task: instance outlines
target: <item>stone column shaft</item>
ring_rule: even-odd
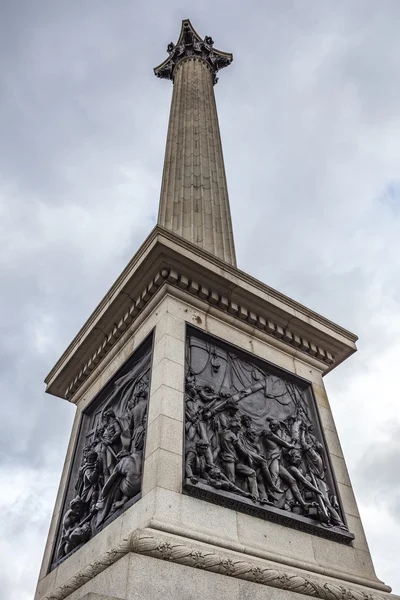
[[[225,261],[236,266],[236,260],[227,186],[217,112],[214,93],[215,71],[201,56],[185,56],[177,62],[173,72],[174,86],[168,131],[158,221],[159,225],[174,232]]]

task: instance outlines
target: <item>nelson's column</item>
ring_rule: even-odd
[[[322,379],[356,350],[355,335],[237,269],[224,164],[214,94],[217,72],[231,63],[232,55],[215,49],[212,37],[201,38],[186,19],[177,42],[168,45],[168,58],[154,70],[155,74],[174,83],[165,158],[158,223],[46,378],[47,392],[76,404],[77,410],[36,591],[36,600],[253,599],[300,600],[306,596],[323,600],[376,600],[390,597],[390,588],[376,577]]]

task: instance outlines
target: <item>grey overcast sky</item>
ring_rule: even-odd
[[[177,39],[182,18],[190,18],[200,35],[212,34],[217,48],[234,53],[234,64],[222,72],[216,90],[239,266],[261,280],[360,335],[359,352],[325,379],[378,576],[400,593],[399,551],[400,527],[400,417],[397,379],[400,359],[400,295],[399,266],[400,238],[400,0],[360,1],[309,0],[187,1],[84,0],[2,0],[0,19],[0,195],[1,343],[0,352],[2,415],[0,426],[0,600],[30,600],[33,595],[75,408],[67,402],[44,394],[44,377],[156,222],[172,84],[155,79],[152,69],[166,57],[166,44]]]

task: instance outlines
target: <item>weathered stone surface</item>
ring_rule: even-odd
[[[160,525],[169,523],[172,527],[176,527],[186,532],[188,536],[195,535],[200,535],[207,536],[211,539],[220,540],[222,544],[229,544],[230,541],[239,542],[237,527],[237,514],[233,511],[227,510],[223,507],[207,503],[201,503],[195,498],[188,497],[174,491],[164,489],[159,487],[157,490],[156,509],[153,517],[154,521]]]
[[[176,420],[164,415],[159,415],[148,427],[146,441],[146,457],[150,456],[153,452],[159,448],[163,449],[181,456],[183,441],[183,432],[182,421]]]
[[[183,366],[185,357],[184,350],[184,342],[171,335],[165,334],[155,345],[154,349],[153,358],[153,369],[163,358],[167,358],[172,361]]]
[[[239,600],[239,581],[199,569],[194,569],[188,566],[180,565],[136,555],[131,555],[130,570],[137,576],[130,578],[128,586],[129,600],[152,600],[159,598],[166,600],[212,600],[227,598]],[[148,577],[150,571],[152,576]]]
[[[124,600],[120,597],[118,598],[114,596],[112,596],[112,597],[108,595],[106,596],[102,594],[92,593],[94,592],[88,592],[90,593],[84,595],[81,599],[82,600]]]
[[[178,536],[148,528],[141,530],[137,530],[125,537],[116,545],[117,538],[109,539],[109,551],[97,556],[86,556],[91,562],[85,563],[81,560],[80,569],[62,569],[50,587],[42,584],[49,583],[50,578],[41,582],[38,588],[37,598],[48,600],[63,600],[68,597],[77,600],[86,594],[92,592],[122,591],[127,584],[126,595],[121,596],[127,600],[131,598],[130,582],[135,582],[137,586],[141,584],[141,579],[137,577],[137,569],[132,568],[132,561],[138,565],[143,560],[139,557],[157,559],[168,564],[192,568],[222,576],[222,582],[227,576],[226,585],[230,585],[230,578],[245,582],[246,586],[253,583],[270,588],[271,592],[286,592],[327,600],[337,600],[344,597],[350,600],[378,600],[389,589],[377,581],[368,586],[368,580],[356,575],[351,570],[343,571],[343,577],[339,580],[328,575],[323,565],[324,561],[329,559],[329,552],[322,560],[321,567],[313,569],[314,573],[287,566],[266,560],[266,553],[249,552],[249,548],[233,543],[220,544],[217,537],[213,546],[206,538],[203,542],[191,540],[186,536]],[[349,563],[358,573],[363,560],[367,566],[369,553],[360,552],[352,557]],[[152,583],[159,590],[163,589],[163,581],[157,579],[157,568],[163,569],[162,565],[154,564]],[[125,575],[127,568],[126,560],[129,553],[135,553],[130,556],[127,576]],[[82,552],[87,555],[91,543],[83,547]],[[190,594],[191,587],[187,590],[183,584],[184,591]],[[144,560],[149,566],[154,563]],[[290,558],[282,558],[290,562]],[[191,571],[193,578],[195,573]]]
[[[112,597],[108,595],[106,596],[102,594],[92,593],[94,592],[88,592],[90,593],[84,595],[81,599],[82,600],[125,600],[120,597],[118,598],[114,596],[112,596]]]
[[[153,370],[153,376],[151,386],[151,394],[155,394],[161,385],[165,385],[176,390],[183,392],[182,366],[177,363],[166,358],[162,358],[158,363]]]
[[[145,460],[144,467],[144,472],[142,489],[142,493],[146,494],[157,485],[164,488],[180,492],[182,488],[182,459],[181,455],[158,448]]]
[[[182,392],[163,384],[158,387],[157,391],[150,396],[148,421],[150,425],[159,415],[164,415],[178,421],[183,422],[183,415],[184,413],[182,399]]]
[[[248,547],[257,548],[265,552],[278,552],[282,557],[300,559],[305,562],[312,562],[315,560],[312,540],[312,536],[304,532],[294,530],[290,528],[283,527],[279,524],[261,521],[253,517],[238,512],[237,516],[238,536],[241,543]]]
[[[130,560],[129,555],[126,555],[106,569],[89,582],[75,592],[68,596],[68,600],[127,600],[128,596],[128,584]]]

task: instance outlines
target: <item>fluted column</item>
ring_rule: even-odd
[[[169,44],[170,58],[155,70],[157,75],[174,80],[174,84],[161,191],[158,224],[181,236],[227,262],[236,266],[236,260],[224,162],[213,86],[216,81],[216,71],[232,61],[231,55],[214,50],[211,38],[206,38],[204,42],[196,34],[188,21],[184,21],[180,39],[177,45]]]

